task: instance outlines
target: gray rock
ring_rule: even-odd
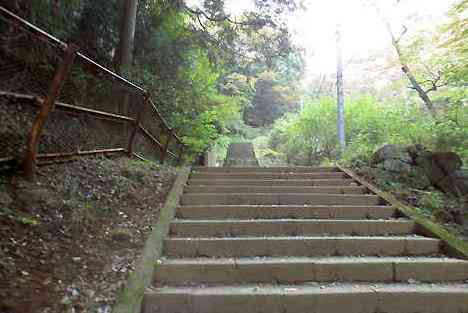
[[[47,189],[30,186],[29,188],[25,188],[17,190],[16,197],[19,202],[24,205],[47,205],[47,203],[53,200],[53,194]]]
[[[387,160],[398,160],[402,162],[410,164],[412,163],[412,159],[408,151],[407,147],[398,145],[393,145],[389,144],[383,146],[374,153],[371,159],[372,164],[378,164],[383,162]]]
[[[433,152],[425,151],[417,154],[414,161],[424,172],[427,178],[428,178],[432,185],[447,193],[451,193],[457,195],[464,195],[468,193],[468,185],[464,171],[460,169],[462,165],[462,162],[459,156],[452,152]]]
[[[384,161],[383,161],[382,165],[383,169],[387,170],[387,171],[399,173],[403,175],[410,173],[412,170],[412,166],[408,163],[404,161],[402,161],[398,159],[388,159]]]
[[[468,195],[468,170],[466,169],[459,169],[461,170],[457,170],[453,173],[453,177],[456,185],[462,195]]]
[[[0,190],[0,205],[3,206],[7,207],[11,205],[13,202],[13,198],[5,191]]]
[[[112,229],[110,232],[111,239],[116,242],[121,243],[130,243],[132,240],[133,236],[131,232],[128,228],[120,227],[119,227]]]

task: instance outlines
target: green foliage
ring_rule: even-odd
[[[418,206],[422,208],[430,211],[430,212],[438,210],[442,208],[443,208],[444,202],[441,193],[437,192],[427,192],[420,198],[418,202]]]
[[[297,79],[302,71],[303,61],[299,49],[293,46],[282,14],[299,9],[296,1],[264,1],[256,3],[256,9],[234,17],[226,14],[224,1],[207,1],[189,4],[185,1],[149,0],[139,0],[136,22],[134,61],[131,68],[121,69],[132,80],[145,87],[153,96],[157,105],[170,124],[195,154],[220,141],[221,146],[229,142],[231,137],[241,136],[243,125],[241,111],[250,103],[255,93],[255,79],[258,74],[267,71],[279,72],[284,79]],[[85,53],[108,67],[114,67],[117,60],[123,1],[115,0],[77,0],[63,1],[41,0],[34,1],[16,0],[9,8],[63,40],[76,42]],[[74,69],[72,77],[74,88],[82,102],[103,101],[100,97],[86,98],[88,85],[99,86],[99,93],[106,94],[114,92],[111,86],[101,86],[90,78]],[[0,0],[1,4],[8,1]]]
[[[346,126],[347,148],[343,157],[347,160],[358,158],[368,160],[374,151],[382,145],[387,143],[407,145],[414,144],[421,144],[433,150],[452,151],[458,153],[466,162],[468,158],[468,107],[461,105],[452,105],[436,120],[432,119],[429,114],[421,111],[421,106],[414,104],[404,104],[388,102],[381,102],[368,95],[346,99]],[[336,102],[332,99],[327,97],[307,102],[302,110],[296,114],[292,114],[276,123],[270,139],[270,147],[281,154],[284,161],[297,164],[317,164],[333,160],[336,156],[337,151],[336,128]]]
[[[40,224],[40,223],[41,222],[36,219],[29,217],[20,217],[16,220],[18,220],[18,222],[24,225],[31,226],[36,226]]]

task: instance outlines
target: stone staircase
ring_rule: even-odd
[[[441,240],[422,236],[414,222],[399,215],[397,211],[336,168],[197,168],[192,172],[164,245],[164,259],[158,260],[152,288],[146,290],[142,313],[377,313],[468,313],[468,261],[443,255]]]

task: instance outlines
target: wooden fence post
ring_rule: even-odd
[[[168,133],[166,142],[163,147],[161,153],[161,162],[164,162],[165,158],[166,159],[169,146],[170,142],[172,137],[171,138],[171,133]]]
[[[33,179],[35,175],[36,169],[37,152],[40,139],[45,123],[50,113],[54,110],[55,102],[61,91],[66,79],[70,72],[77,52],[79,48],[75,45],[67,45],[64,51],[64,56],[62,61],[58,68],[50,85],[48,93],[42,104],[40,109],[36,116],[33,124],[28,134],[25,154],[23,162],[24,175],[29,179]]]
[[[143,105],[142,107],[138,109],[136,118],[134,122],[134,126],[129,137],[128,145],[127,149],[128,155],[131,159],[133,156],[133,151],[134,141],[137,133],[140,126],[141,119],[142,119],[145,106],[148,105],[150,100],[149,95],[145,94],[144,97]]]
[[[181,165],[182,164],[182,160],[184,149],[184,145],[179,143],[178,146],[179,147],[179,151],[177,161],[177,165]]]

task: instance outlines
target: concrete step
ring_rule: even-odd
[[[212,185],[219,186],[227,186],[231,185],[244,186],[253,186],[251,185],[260,186],[338,186],[359,185],[351,179],[263,179],[265,180],[257,179],[192,179],[188,181],[190,185],[208,186]]]
[[[192,193],[188,194],[183,194],[180,201],[181,205],[219,205],[223,204],[228,205],[377,205],[382,204],[382,200],[377,195],[354,195],[332,194],[314,194],[292,193],[275,194],[271,193],[258,193],[254,194],[250,193]]]
[[[161,264],[157,266],[154,278],[154,285],[167,285],[176,286],[206,284],[280,283],[329,282],[337,281],[344,282],[408,282],[408,280],[415,280],[419,282],[462,282],[468,279],[468,261],[451,258],[401,257],[304,257],[273,258],[261,257],[263,258],[226,258],[164,259]]]
[[[285,173],[301,173],[324,172],[342,172],[336,167],[319,167],[297,166],[292,167],[194,167],[193,170],[195,172],[200,172],[207,173],[205,172],[224,173],[231,173],[235,172],[238,173],[251,172],[262,173],[266,172]]]
[[[143,313],[290,313],[374,313],[378,312],[393,313],[466,313],[468,306],[468,284],[387,284],[383,283],[375,284],[313,284],[279,285],[241,285],[202,287],[184,287],[174,288],[168,287],[149,289],[145,294],[142,310]]]
[[[248,185],[244,186],[240,185],[226,186],[203,186],[191,184],[185,187],[185,193],[318,193],[341,194],[364,194],[367,189],[361,186],[250,186]]]
[[[386,219],[396,216],[397,212],[395,208],[388,206],[361,206],[339,205],[331,206],[309,205],[240,205],[202,205],[200,206],[182,206],[178,208],[177,214],[178,218],[196,219],[255,219],[267,218],[273,219],[277,218],[304,219],[310,218],[319,219]]]
[[[261,237],[207,238],[171,238],[165,239],[165,254],[170,257],[242,257],[265,256],[402,256],[431,255],[438,254],[440,250],[440,240],[431,238],[411,236],[377,237],[360,236],[308,237]]]
[[[236,172],[219,173],[215,172],[205,172],[199,173],[195,172],[190,175],[190,179],[257,179],[261,180],[278,179],[341,179],[346,178],[346,174],[342,172],[325,172],[303,173],[286,173],[264,172],[261,173],[251,172],[240,173]]]
[[[274,219],[244,220],[193,220],[177,219],[170,225],[170,233],[172,237],[221,237],[244,236],[302,236],[357,235],[371,236],[380,235],[405,235],[413,233],[415,229],[415,223],[409,220],[337,220],[303,219]]]

